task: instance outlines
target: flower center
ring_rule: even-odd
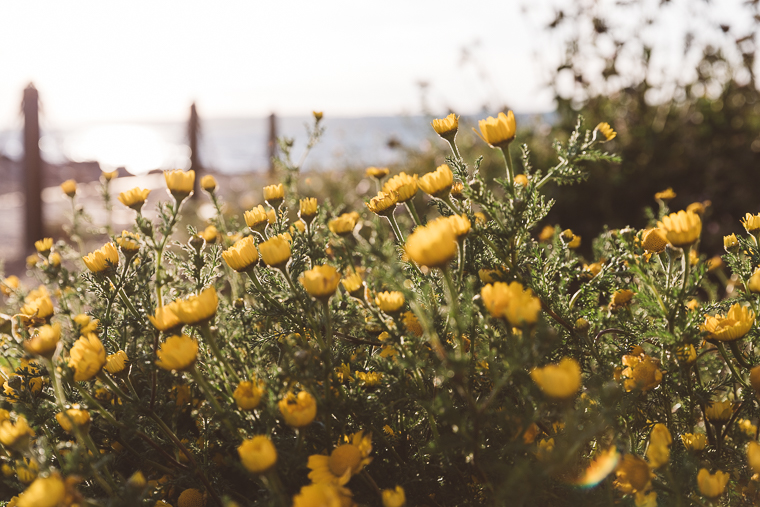
[[[358,470],[361,460],[361,452],[357,447],[351,444],[345,444],[336,448],[331,454],[329,460],[329,468],[331,473],[337,477],[341,477],[349,468],[353,473]]]

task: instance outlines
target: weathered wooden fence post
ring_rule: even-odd
[[[277,154],[277,123],[276,116],[273,112],[269,117],[269,135],[267,145],[267,151],[269,166],[269,172],[270,176],[275,176],[275,166],[274,159]]]
[[[188,124],[188,133],[190,152],[190,169],[195,170],[195,181],[194,194],[196,197],[200,196],[200,181],[203,169],[200,162],[199,151],[199,144],[200,124],[195,102],[194,104],[193,102],[190,109],[190,116]]]
[[[24,250],[34,248],[34,241],[44,238],[44,231],[41,194],[42,188],[42,160],[39,146],[40,136],[39,118],[38,114],[39,98],[38,92],[31,82],[24,90],[23,94],[22,109],[24,117],[24,159],[25,187],[25,212],[24,235]]]

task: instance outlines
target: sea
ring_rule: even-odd
[[[67,128],[43,127],[40,143],[43,158],[50,163],[97,161],[105,171],[121,167],[138,176],[154,169],[185,168],[189,166],[188,127],[186,122],[111,122],[90,124]],[[320,123],[324,133],[305,159],[304,169],[323,170],[365,165],[385,166],[399,161],[403,154],[402,148],[429,149],[431,140],[430,118],[423,116],[325,117]],[[212,171],[231,174],[263,171],[269,167],[268,142],[270,135],[270,118],[201,118],[199,151],[202,165]],[[308,139],[308,129],[314,127],[314,117],[276,117],[276,136],[293,139],[292,157],[295,162],[303,156]],[[17,129],[0,130],[0,155],[16,160],[24,157],[20,125]]]

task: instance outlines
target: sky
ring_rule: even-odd
[[[200,114],[206,117],[235,117],[262,116],[275,112],[281,115],[305,115],[316,109],[333,116],[415,114],[421,111],[419,81],[429,82],[428,105],[434,113],[444,114],[448,108],[464,114],[480,112],[485,102],[495,108],[507,103],[518,112],[544,112],[552,109],[551,94],[540,91],[541,71],[533,55],[541,49],[532,34],[539,29],[522,13],[519,1],[386,0],[377,2],[351,0],[267,1],[132,0],[128,2],[81,0],[0,0],[0,129],[18,125],[21,90],[32,81],[40,92],[44,123],[60,128],[101,121],[173,121],[187,118],[189,105],[196,100]],[[461,65],[462,47],[472,47],[478,63]]]

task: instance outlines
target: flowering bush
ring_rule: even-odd
[[[369,168],[378,190],[363,210],[336,208],[326,199],[295,195],[298,168],[284,161],[283,183],[264,187],[264,202],[240,218],[225,216],[216,181],[204,176],[202,187],[218,211],[211,228],[199,234],[190,226],[188,243],[172,241],[181,222],[180,212],[195,183],[193,171],[165,173],[170,201],[159,203],[155,222],[140,214],[148,192],[137,188],[118,197],[136,213],[135,225],[90,254],[64,242],[41,241],[29,265],[40,286],[24,288],[14,276],[1,283],[7,316],[2,316],[4,397],[0,418],[3,499],[17,506],[102,505],[281,505],[312,506],[381,505],[612,505],[706,505],[711,502],[752,505],[757,501],[760,460],[757,395],[760,386],[755,319],[760,289],[760,216],[745,216],[746,235],[725,237],[727,277],[721,259],[704,260],[697,251],[702,232],[699,205],[672,214],[663,198],[648,230],[608,230],[593,242],[594,259],[583,260],[576,252],[582,240],[570,230],[538,226],[553,204],[541,194],[545,184],[573,184],[585,178],[583,162],[617,160],[598,146],[616,135],[607,123],[586,131],[580,121],[566,144],[556,143],[557,165],[533,169],[527,147],[520,148],[519,175],[512,160],[516,130],[512,113],[480,121],[481,138],[504,156],[505,177],[487,181],[461,157],[456,142],[458,117],[435,120],[433,128],[452,148],[446,163],[421,176]],[[421,190],[429,196],[427,209],[418,211],[413,199]],[[66,194],[76,199],[76,185],[67,182]]]

